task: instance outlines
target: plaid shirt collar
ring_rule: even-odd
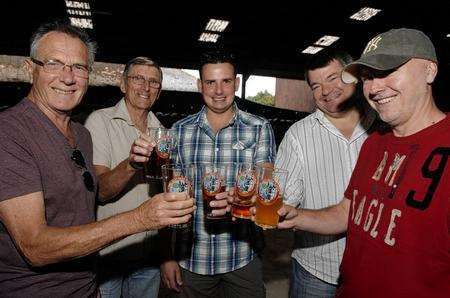
[[[209,127],[209,124],[206,115],[207,111],[207,107],[205,104],[200,111],[199,111],[195,120],[194,119],[194,123],[197,123],[199,127],[204,128]],[[236,122],[241,123],[242,121],[242,116],[238,107],[237,108],[237,103],[233,102],[232,107],[234,114],[234,115],[227,126],[233,126]]]

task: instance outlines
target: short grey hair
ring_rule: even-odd
[[[72,37],[80,39],[85,45],[88,51],[88,61],[89,67],[92,67],[97,49],[97,44],[85,31],[70,24],[66,21],[57,20],[57,21],[48,22],[41,25],[38,28],[33,34],[30,41],[30,57],[38,59],[37,53],[39,41],[48,33],[53,32],[60,32],[68,35]]]
[[[159,71],[161,82],[162,84],[163,76],[162,70],[161,68],[158,64],[158,63],[148,57],[140,56],[132,59],[126,63],[123,73],[123,78],[126,78],[128,75],[132,66],[137,65],[144,65],[152,67],[154,67]]]

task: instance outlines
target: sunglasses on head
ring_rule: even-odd
[[[91,174],[87,169],[86,165],[85,160],[80,150],[76,149],[72,152],[71,159],[74,163],[75,163],[77,167],[83,169],[82,175],[85,186],[88,191],[94,191],[94,182],[93,178]]]

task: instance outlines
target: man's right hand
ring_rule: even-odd
[[[161,274],[161,278],[166,288],[173,290],[177,292],[180,292],[180,287],[182,286],[183,282],[182,280],[180,268],[177,262],[173,260],[170,260],[165,262],[160,266]]]
[[[289,205],[283,204],[282,208],[281,208],[277,211],[279,216],[281,220],[282,219],[278,224],[278,228],[281,229],[295,229],[296,227],[296,220],[299,214],[299,210],[294,207]]]
[[[140,226],[140,230],[155,230],[171,225],[187,223],[191,217],[193,212],[195,209],[193,198],[189,198],[186,193],[160,193],[143,203],[137,208],[134,211],[136,220]]]
[[[148,161],[151,154],[156,144],[147,134],[140,134],[140,136],[135,140],[131,146],[129,158],[129,165],[134,168],[136,168]]]

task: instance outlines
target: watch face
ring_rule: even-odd
[[[247,170],[249,171],[240,172],[242,173],[238,174],[236,183],[237,187],[237,191],[240,196],[247,196],[251,195],[254,191],[256,186],[256,178],[253,171],[251,170]]]
[[[278,198],[280,190],[280,188],[277,182],[272,179],[266,179],[259,183],[260,184],[258,189],[259,195],[260,201],[261,199],[264,203],[268,203],[272,202]]]
[[[168,184],[168,192],[188,192],[189,190],[189,184],[186,178],[181,176],[180,176],[172,179]]]
[[[208,174],[204,176],[203,181],[203,189],[205,193],[209,196],[214,195],[220,192],[221,186],[221,182],[220,178],[217,174],[211,173],[213,174]]]
[[[167,139],[163,139],[159,141],[156,146],[156,152],[159,157],[165,159],[169,157],[170,149],[170,140]]]

